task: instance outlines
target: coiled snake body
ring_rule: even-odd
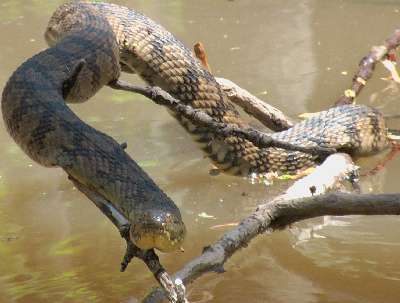
[[[17,69],[9,80],[3,92],[2,103],[3,118],[10,134],[29,156],[42,165],[62,167],[69,175],[102,195],[123,213],[132,223],[131,234],[134,241],[141,248],[156,248],[167,251],[174,249],[179,246],[185,234],[185,230],[179,210],[173,203],[136,164],[113,139],[84,123],[66,106],[64,102],[83,102],[90,98],[104,85],[118,79],[121,67],[123,71],[137,73],[151,85],[159,86],[184,103],[203,110],[218,121],[247,127],[211,74],[203,68],[188,49],[171,34],[152,20],[127,8],[111,4],[92,2],[73,2],[62,5],[52,16],[45,35],[47,41],[51,47],[30,59]],[[322,113],[318,116],[301,123],[286,131],[274,134],[275,138],[302,145],[319,145],[341,149],[355,153],[369,153],[380,150],[387,145],[386,130],[383,119],[376,110],[363,106],[342,106]],[[182,117],[176,116],[182,125],[201,143],[202,147],[221,168],[232,173],[240,173],[277,171],[284,173],[293,173],[313,165],[318,159],[312,155],[273,148],[259,149],[250,142],[236,137],[218,138],[205,127],[198,127]]]

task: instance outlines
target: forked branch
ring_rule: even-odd
[[[363,88],[366,84],[367,80],[371,78],[377,62],[386,58],[390,52],[394,50],[400,46],[400,29],[397,29],[384,43],[383,45],[377,46],[372,47],[370,53],[361,59],[358,70],[354,76],[352,82],[351,89],[346,90],[342,96],[335,102],[335,106],[347,104],[352,104],[354,100],[359,94]]]
[[[206,127],[212,131],[215,134],[224,138],[231,136],[237,136],[248,140],[257,146],[261,148],[273,147],[313,154],[320,156],[323,159],[329,155],[335,153],[336,149],[330,148],[320,147],[316,144],[312,146],[305,146],[295,145],[284,141],[276,140],[267,134],[250,127],[243,129],[231,124],[222,123],[216,121],[206,113],[200,110],[194,109],[191,106],[183,104],[174,98],[165,91],[158,87],[146,87],[134,85],[120,80],[108,85],[115,89],[138,93],[150,99],[157,104],[165,106],[174,112],[183,116],[196,125]]]
[[[339,216],[348,215],[400,215],[400,194],[365,195],[357,194],[333,193],[318,195],[312,193],[322,193],[332,189],[342,182],[346,176],[353,174],[354,168],[350,157],[345,154],[335,154],[328,157],[324,163],[312,174],[298,181],[284,193],[271,201],[261,205],[250,215],[241,221],[239,225],[226,233],[216,242],[203,250],[202,254],[188,263],[173,276],[182,280],[186,285],[192,282],[197,278],[209,272],[222,272],[224,264],[236,251],[247,246],[252,239],[266,231],[270,232],[287,227],[291,224],[299,221],[320,216],[331,215]],[[148,303],[162,302],[164,294],[161,288],[153,291],[142,301]],[[321,175],[327,178],[321,179]]]

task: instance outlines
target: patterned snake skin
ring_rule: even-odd
[[[143,249],[156,248],[163,251],[171,251],[180,247],[185,234],[185,229],[179,209],[175,205],[140,168],[114,139],[96,130],[83,122],[66,106],[65,102],[83,102],[95,94],[101,87],[118,78],[120,73],[119,54],[114,32],[98,7],[88,4],[68,4],[59,8],[49,23],[50,28],[62,31],[58,37],[49,36],[55,33],[50,30],[46,36],[52,47],[36,55],[21,65],[10,78],[4,89],[2,99],[2,115],[9,133],[25,152],[35,161],[45,166],[60,166],[71,176],[108,200],[127,217],[131,224],[131,237],[135,244]],[[57,44],[52,38],[59,40]]]
[[[99,3],[96,5],[108,20],[115,31],[120,49],[122,70],[126,72],[137,73],[149,84],[159,86],[184,103],[206,112],[219,122],[235,124],[243,128],[247,127],[214,78],[182,43],[160,25],[143,15],[127,8],[111,4]],[[288,131],[273,134],[272,137],[292,143],[300,143],[306,146],[319,145],[361,155],[375,153],[385,148],[388,144],[387,131],[383,117],[377,110],[364,106],[344,106],[321,112],[319,116],[298,124]],[[228,173],[246,175],[253,173],[264,173],[272,171],[288,174],[295,174],[316,164],[320,159],[313,155],[273,148],[259,149],[249,141],[236,137],[218,138],[206,128],[195,126],[185,118],[175,115],[178,120],[192,135],[218,167]]]
[[[73,2],[62,5],[51,18],[45,36],[50,48],[28,60],[13,74],[4,90],[2,104],[3,118],[12,137],[32,159],[46,166],[60,166],[75,179],[99,192],[110,201],[132,221],[132,237],[138,246],[144,248],[154,247],[168,251],[176,248],[182,241],[185,231],[179,211],[172,202],[130,158],[113,139],[85,124],[63,102],[84,102],[92,96],[104,85],[118,78],[120,70],[138,74],[151,85],[159,86],[184,103],[205,111],[218,121],[246,127],[212,75],[206,71],[188,49],[170,33],[158,24],[137,12],[121,6],[94,2]],[[274,138],[306,146],[319,145],[359,154],[373,153],[383,149],[388,142],[384,120],[377,110],[364,106],[342,106],[321,113],[317,116],[298,124],[286,131],[274,134]],[[283,173],[294,173],[314,165],[319,159],[313,155],[273,148],[259,149],[250,142],[236,137],[218,138],[205,127],[198,127],[180,116],[175,116],[220,168],[232,174],[262,173],[272,171]]]

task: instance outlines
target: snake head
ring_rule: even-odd
[[[164,212],[155,211],[153,212],[146,212],[141,215],[134,218],[131,226],[130,233],[131,238],[136,245],[142,249],[148,249],[155,248],[164,252],[171,252],[179,249],[182,245],[186,233],[186,229],[180,215],[168,211]]]

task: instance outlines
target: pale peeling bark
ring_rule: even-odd
[[[261,205],[250,215],[241,221],[238,226],[227,232],[215,243],[203,249],[202,254],[188,263],[172,277],[181,279],[187,285],[206,273],[213,272],[223,272],[225,262],[239,249],[247,247],[251,240],[262,233],[284,228],[295,222],[320,216],[331,215],[341,216],[346,215],[400,215],[400,194],[374,195],[368,195],[337,193],[326,193],[337,188],[348,176],[353,174],[356,168],[348,154],[338,153],[328,157],[321,166],[317,167],[313,173],[296,182],[283,194],[266,203]],[[162,290],[158,289],[151,292],[142,302],[161,302],[164,297]]]
[[[242,108],[248,114],[255,118],[264,125],[270,129],[274,131],[282,131],[288,129],[294,125],[293,121],[282,112],[278,109],[267,103],[261,100],[246,90],[240,87],[236,84],[228,79],[220,78],[215,78],[221,87],[227,95],[230,101],[235,104]]]

